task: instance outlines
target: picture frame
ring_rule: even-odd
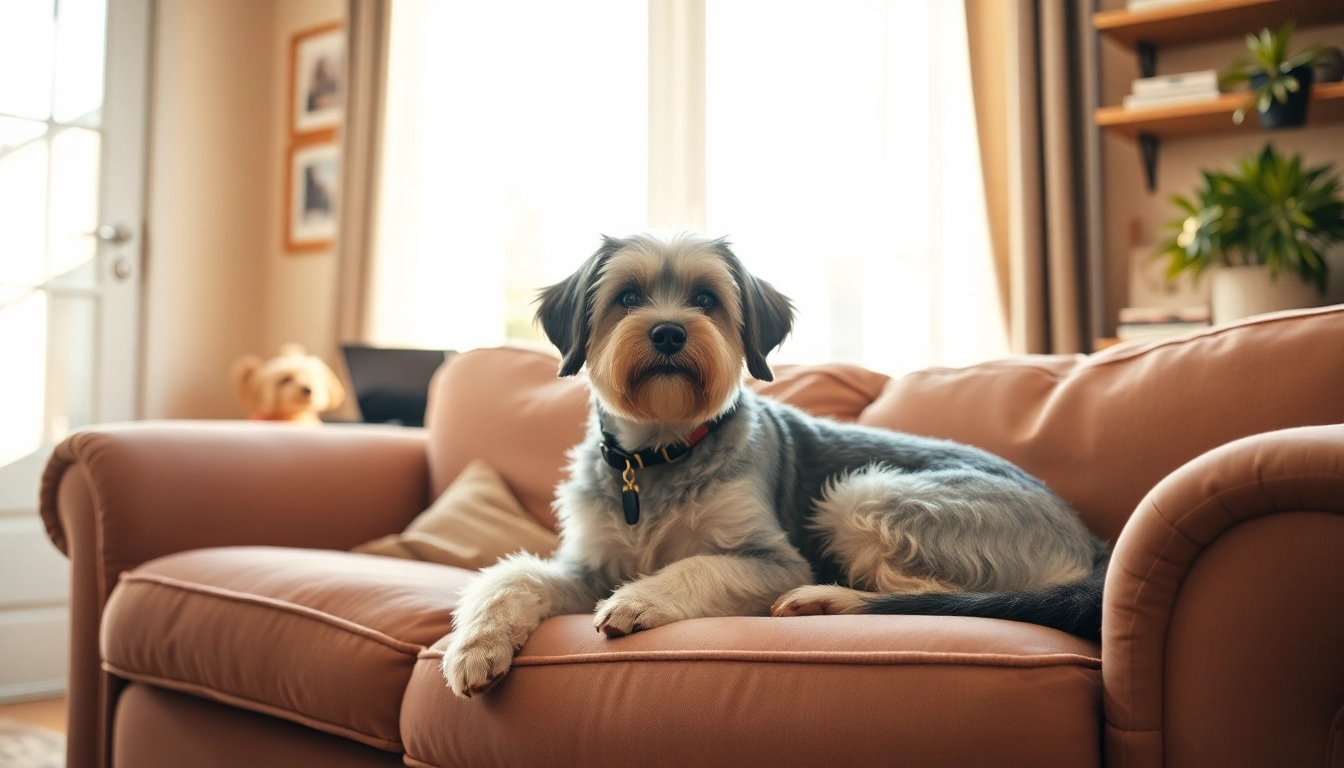
[[[290,253],[306,253],[329,250],[333,244],[337,233],[340,198],[341,155],[334,131],[298,139],[290,144],[286,169],[285,211],[283,216],[285,248]]]
[[[291,42],[289,93],[290,131],[296,137],[334,129],[340,125],[343,116],[346,86],[346,44],[343,22],[337,21],[301,31],[293,35]]]

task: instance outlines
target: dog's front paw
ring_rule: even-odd
[[[515,649],[507,636],[503,634],[479,634],[452,640],[446,650],[441,663],[441,671],[448,685],[457,696],[467,698],[490,689],[499,681],[510,668]]]
[[[598,603],[593,625],[609,638],[616,638],[635,632],[654,628],[678,620],[664,607],[656,604],[651,600],[637,594],[628,587],[616,591],[610,598]]]

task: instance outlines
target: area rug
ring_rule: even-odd
[[[7,718],[0,718],[0,768],[65,768],[65,739],[63,735],[53,731]]]

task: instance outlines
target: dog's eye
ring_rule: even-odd
[[[701,291],[692,298],[691,303],[695,306],[707,311],[713,309],[717,304],[717,300],[713,293],[706,291]]]
[[[627,290],[620,294],[617,302],[627,309],[638,307],[642,302],[642,296],[637,290]]]
[[[292,383],[294,381],[294,377],[291,375],[286,375],[279,381],[279,385],[282,386]]]

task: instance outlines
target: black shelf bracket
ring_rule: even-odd
[[[1135,47],[1142,77],[1147,78],[1156,76],[1157,49],[1151,42],[1144,40],[1139,40]]]
[[[1147,189],[1150,193],[1156,191],[1156,178],[1159,144],[1158,136],[1145,132],[1139,132],[1137,139],[1142,158]]]

